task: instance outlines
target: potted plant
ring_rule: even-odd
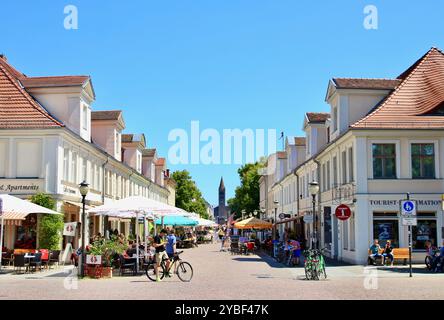
[[[102,277],[111,278],[113,271],[112,265],[114,256],[117,254],[119,255],[123,253],[126,247],[125,245],[121,243],[116,239],[110,240],[100,240],[95,242],[90,246],[89,255],[96,256],[101,256],[102,273]],[[87,276],[94,277],[95,275],[88,272]]]

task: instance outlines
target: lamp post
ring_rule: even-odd
[[[277,240],[276,233],[276,228],[277,224],[276,226],[277,218],[277,211],[279,203],[279,201],[278,200],[274,200],[274,205],[275,213],[274,217],[273,234],[273,240]]]
[[[314,227],[313,228],[313,232],[312,247],[315,249],[319,248],[318,247],[318,235],[317,224],[316,203],[316,195],[318,194],[319,190],[319,183],[315,181],[314,181],[309,184],[309,191],[312,196],[312,200],[313,218]]]
[[[79,185],[79,191],[82,197],[82,205],[83,207],[81,224],[82,230],[81,241],[82,239],[81,246],[81,255],[79,260],[80,272],[80,277],[83,278],[84,276],[84,271],[85,251],[85,241],[86,221],[85,198],[89,191],[89,184],[84,181]]]

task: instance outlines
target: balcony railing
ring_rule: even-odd
[[[332,191],[332,199],[334,203],[339,204],[346,202],[353,202],[355,198],[356,192],[356,184],[354,183],[347,183],[345,184],[337,184],[333,186]]]

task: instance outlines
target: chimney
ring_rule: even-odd
[[[166,171],[165,176],[169,178],[170,176],[170,169],[166,169]]]
[[[7,61],[7,57],[2,53],[0,54],[0,58],[1,58],[5,61]]]

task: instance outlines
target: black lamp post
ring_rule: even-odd
[[[318,194],[319,190],[319,186],[318,182],[314,181],[309,184],[309,191],[312,196],[313,219],[313,225],[314,223],[313,232],[312,247],[315,249],[319,248],[318,247],[318,235],[317,224],[316,203],[316,195]]]
[[[84,273],[85,251],[85,240],[86,221],[85,198],[89,191],[89,184],[84,181],[79,185],[79,191],[82,197],[82,205],[83,207],[81,225],[82,229],[81,242],[81,255],[79,260],[80,272],[80,277],[82,278],[84,277]]]
[[[276,230],[277,226],[277,213],[279,202],[278,200],[274,200],[275,213],[274,217],[273,234],[273,240],[277,240],[276,237],[277,239],[277,234]]]

